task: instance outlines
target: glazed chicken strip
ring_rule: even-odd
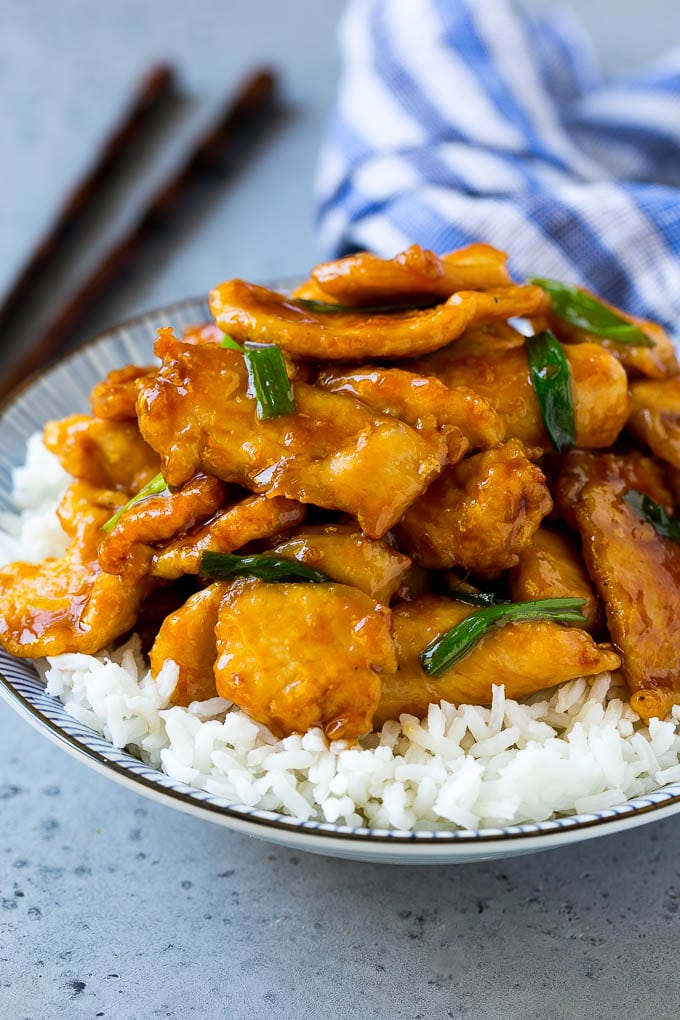
[[[634,382],[631,387],[632,404],[627,427],[634,437],[656,455],[676,468],[680,470],[680,377],[659,381],[642,381]]]
[[[199,470],[257,491],[352,514],[369,537],[378,538],[387,532],[440,471],[448,456],[445,438],[435,431],[426,435],[389,416],[381,416],[357,401],[300,382],[293,385],[298,412],[266,421],[258,420],[255,399],[250,395],[245,364],[240,353],[212,345],[187,345],[175,339],[169,331],[162,331],[155,349],[164,362],[154,383],[141,388],[138,406],[140,427],[146,440],[161,455],[163,475],[171,486],[181,485]]]
[[[585,330],[572,325],[559,318],[550,311],[543,322],[537,324],[540,329],[544,325],[551,329],[559,339],[572,344],[591,342],[599,344],[621,363],[631,377],[646,377],[652,379],[662,379],[678,374],[680,368],[673,343],[662,326],[656,323],[639,319],[626,313],[605,301],[598,295],[597,301],[614,311],[628,322],[640,326],[653,342],[654,346],[648,347],[625,343],[618,343],[608,339],[596,336]]]
[[[159,472],[160,458],[142,439],[136,422],[98,419],[85,415],[73,415],[62,420],[48,422],[44,428],[43,439],[46,447],[58,457],[65,470],[74,477],[87,482],[96,487],[124,492],[131,495],[138,491]]]
[[[483,289],[506,285],[511,282],[506,266],[507,254],[485,244],[474,244],[441,257],[429,250],[413,245],[392,259],[382,259],[371,253],[363,252],[317,266],[312,272],[312,278],[323,292],[341,303],[349,305],[382,305],[390,303],[406,303],[415,299],[446,299],[457,291]]]
[[[495,409],[508,437],[520,439],[527,445],[551,449],[540,408],[530,376],[524,337],[506,328],[496,336],[493,328],[469,330],[456,344],[416,363],[419,371],[439,377],[447,386],[467,386],[485,399]],[[614,357],[597,344],[584,344],[564,347],[570,369],[576,433],[576,445],[581,448],[602,448],[612,444],[625,424],[629,410],[628,380],[625,371]]]
[[[240,549],[250,542],[267,538],[290,530],[303,521],[307,509],[301,504],[283,497],[254,496],[246,499],[220,512],[206,524],[172,541],[162,549],[155,553],[151,567],[151,574],[168,579],[175,579],[184,574],[198,574],[202,554],[209,551],[227,553]]]
[[[227,584],[213,584],[191,596],[184,605],[166,617],[162,624],[150,653],[151,672],[154,677],[158,675],[166,661],[173,660],[179,668],[178,682],[171,696],[171,703],[186,706],[192,702],[207,700],[216,696],[214,669],[217,652],[215,631],[220,604],[227,590]]]
[[[628,456],[616,458],[616,473],[622,481],[625,489],[635,489],[646,494],[656,503],[660,504],[668,514],[672,514],[674,503],[672,492],[668,484],[667,473],[659,462],[639,451],[632,451]],[[555,483],[558,508],[565,521],[572,530],[578,532],[579,528],[575,512],[585,481],[581,465],[589,465],[597,463],[595,456],[582,451],[570,451],[560,463],[561,471]]]
[[[149,571],[156,546],[192,529],[196,524],[210,517],[223,505],[226,489],[221,480],[199,473],[176,492],[149,496],[127,509],[112,529],[103,538],[99,553],[99,561],[102,569],[109,573],[122,575],[130,581],[141,578]]]
[[[543,471],[528,459],[525,449],[518,440],[511,440],[502,447],[475,455],[446,470],[424,495],[411,506],[396,529],[398,545],[424,566],[445,568],[456,566],[483,573],[494,573],[516,565],[523,550],[530,544],[541,521],[553,507]]]
[[[271,343],[273,338],[282,349],[293,355],[324,360],[390,359],[416,357],[438,349],[458,338],[473,321],[502,320],[512,316],[529,316],[544,311],[547,305],[546,294],[539,288],[531,285],[498,287],[492,291],[460,291],[433,308],[377,314],[358,312],[323,313],[309,310],[288,296],[239,280],[229,280],[210,292],[210,308],[219,326],[237,341]]]
[[[118,420],[136,420],[136,403],[138,384],[140,380],[154,376],[157,370],[155,366],[143,366],[129,365],[120,369],[113,370],[91,390],[90,401],[92,412],[95,418]]]
[[[513,622],[493,629],[461,660],[436,679],[422,670],[419,656],[425,646],[475,611],[474,607],[443,597],[428,596],[411,603],[402,603],[393,610],[393,630],[400,670],[383,677],[381,698],[374,719],[375,729],[405,713],[421,718],[427,714],[428,706],[443,700],[455,704],[490,704],[492,700],[492,684],[504,684],[506,697],[516,699],[569,680],[618,668],[621,660],[609,647],[596,645],[590,635],[583,630],[563,627],[552,621]]]
[[[334,581],[354,586],[384,605],[388,605],[398,590],[411,564],[410,558],[399,551],[385,539],[373,540],[366,537],[352,525],[329,525],[301,529],[291,538],[275,547],[273,551],[277,555],[295,559],[317,569]]]
[[[204,323],[191,325],[184,327],[182,337],[185,343],[201,344],[212,343],[220,344],[224,337],[223,331],[213,321]]]
[[[13,655],[32,658],[74,652],[95,654],[134,626],[139,608],[149,589],[148,583],[130,585],[121,578],[101,572],[97,555],[102,534],[101,527],[120,503],[120,494],[96,489],[86,483],[76,482],[68,490],[58,510],[61,523],[71,540],[63,559],[45,559],[41,564],[14,563],[0,571],[0,644]]]
[[[560,500],[568,504],[582,541],[584,560],[605,607],[609,631],[615,646],[622,654],[623,670],[631,696],[631,706],[647,722],[652,716],[665,717],[673,704],[680,702],[680,678],[677,637],[680,614],[680,545],[662,537],[622,497],[633,488],[649,495],[648,476],[661,472],[657,465],[637,455],[590,454],[575,450],[566,457],[560,484]]]
[[[443,430],[449,428],[455,429],[449,442],[450,463],[456,463],[455,452],[461,432],[471,450],[484,449],[498,446],[503,438],[503,427],[496,413],[489,403],[470,388],[463,386],[448,387],[439,379],[420,375],[400,369],[367,366],[354,369],[325,369],[318,375],[317,384],[330,391],[350,396],[384,413],[397,417],[416,428]]]
[[[529,601],[550,598],[582,598],[585,604],[579,611],[587,620],[586,624],[568,624],[592,631],[598,627],[601,621],[600,603],[584,564],[579,548],[571,536],[542,525],[535,534],[531,543],[520,552],[518,564],[510,570],[509,579],[510,593],[514,602]]]
[[[218,656],[215,667],[217,693],[245,710],[255,720],[266,725],[278,738],[321,726],[329,738],[353,741],[370,731],[381,688],[380,673],[396,671],[397,665],[390,629],[391,611],[355,588],[338,584],[269,584],[255,580],[244,580],[233,584],[221,603],[216,631]]]

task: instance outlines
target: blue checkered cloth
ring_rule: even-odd
[[[510,0],[350,0],[340,27],[342,70],[337,103],[321,153],[317,187],[320,236],[326,252],[334,256],[366,248],[389,257],[414,242],[441,253],[480,240],[510,252],[510,269],[517,278],[538,275],[589,286],[633,314],[655,319],[675,331],[680,320],[680,48],[647,71],[622,79],[604,81],[586,35],[570,13],[557,13],[532,18]]]

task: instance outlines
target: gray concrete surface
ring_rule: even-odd
[[[94,774],[49,744],[0,703],[0,1019],[105,1018],[116,1020],[158,1017],[310,1020],[369,1017],[390,1020],[579,1020],[622,1016],[671,1020],[679,1013],[678,944],[680,937],[680,818],[556,852],[501,863],[425,869],[349,863],[294,853],[239,836],[149,803]],[[130,83],[153,58],[171,58],[179,63],[189,96],[165,140],[153,178],[160,177],[244,70],[258,60],[276,62],[284,74],[291,113],[244,170],[138,274],[93,317],[93,330],[154,304],[199,292],[228,274],[263,277],[304,269],[319,256],[313,232],[310,186],[321,124],[332,98],[336,72],[334,26],[341,4],[336,0],[153,2],[149,0],[115,0],[105,5],[76,0],[0,0],[0,290],[31,247],[59,198],[85,164]],[[604,47],[605,61],[615,71],[639,62],[680,38],[680,8],[676,2],[635,5],[613,0],[573,0]],[[75,278],[132,214],[109,210],[97,228],[93,250],[73,260]],[[131,195],[138,204],[154,181],[139,174]],[[68,281],[60,274],[48,296],[55,298]],[[47,313],[47,301],[39,302],[32,325]]]

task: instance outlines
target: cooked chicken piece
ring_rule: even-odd
[[[295,299],[240,280],[229,280],[210,292],[210,308],[219,326],[237,341],[271,342],[272,336],[283,350],[295,355],[326,360],[352,360],[376,357],[393,359],[419,356],[438,349],[456,339],[472,321],[502,320],[512,316],[530,316],[545,310],[547,299],[542,289],[531,285],[499,287],[492,291],[460,291],[435,308],[379,314],[360,312],[315,312],[295,303]]]
[[[321,726],[329,738],[354,741],[370,730],[381,687],[380,674],[398,668],[390,631],[390,610],[354,588],[337,584],[269,584],[254,580],[243,580],[233,584],[221,603],[216,629],[218,657],[214,668],[218,695],[234,702],[279,737]]]
[[[301,504],[283,497],[270,498],[255,495],[226,508],[206,524],[171,542],[154,555],[151,570],[152,574],[169,579],[175,579],[184,574],[198,574],[202,554],[209,551],[229,553],[241,548],[250,542],[270,537],[290,530],[303,521],[307,509]]]
[[[509,576],[510,591],[513,601],[528,601],[549,598],[582,598],[585,604],[580,611],[587,620],[587,624],[572,624],[593,632],[599,624],[601,617],[599,601],[582,559],[580,549],[570,536],[541,525],[536,532],[530,545],[524,548],[519,556],[519,563],[511,569]]]
[[[48,422],[45,427],[43,438],[46,447],[58,457],[65,470],[73,476],[97,487],[121,491],[131,495],[138,491],[159,472],[160,462],[157,454],[145,443],[140,434],[136,422],[98,419],[85,415],[73,415],[62,420]]]
[[[415,244],[388,261],[366,251],[317,266],[312,272],[312,277],[322,291],[344,304],[353,305],[382,305],[390,303],[404,304],[415,300],[446,299],[456,291],[484,289],[507,285],[511,282],[506,266],[508,255],[485,244],[475,244],[442,256]]]
[[[183,330],[183,342],[193,344],[221,344],[224,339],[224,332],[212,321],[203,323],[185,326]]]
[[[566,457],[560,500],[570,503],[569,509],[582,540],[584,560],[605,607],[609,631],[615,646],[622,654],[623,670],[631,696],[631,706],[646,721],[655,716],[663,718],[674,704],[680,702],[680,668],[678,660],[677,630],[680,617],[680,545],[662,537],[623,498],[632,488],[649,494],[649,477],[656,465],[639,456],[597,455],[575,451]]]
[[[515,622],[494,628],[462,659],[439,677],[428,676],[421,667],[419,654],[436,638],[477,610],[470,606],[444,597],[427,596],[415,602],[399,604],[393,611],[393,627],[399,665],[398,672],[383,676],[381,699],[374,718],[374,728],[378,729],[387,721],[406,713],[424,718],[430,704],[443,700],[455,704],[491,704],[493,684],[503,683],[507,698],[517,699],[578,677],[591,675],[618,668],[621,660],[609,647],[596,645],[590,635],[583,630],[568,628],[550,620]]]
[[[217,652],[215,631],[220,604],[228,588],[227,584],[213,584],[191,596],[184,605],[165,618],[150,653],[151,674],[156,677],[167,660],[172,660],[179,666],[179,679],[171,698],[171,703],[186,706],[195,701],[203,701],[216,696],[214,669]]]
[[[219,479],[199,473],[178,491],[152,495],[131,506],[119,519],[115,525],[103,538],[99,552],[99,561],[102,569],[108,573],[121,575],[130,581],[137,580],[149,572],[156,546],[190,530],[197,524],[212,516],[223,504],[226,490],[224,485]]]
[[[141,390],[138,408],[143,437],[161,454],[163,475],[171,486],[181,485],[199,469],[259,492],[351,513],[369,537],[381,538],[436,476],[447,459],[446,441],[439,433],[420,434],[399,420],[378,414],[355,400],[298,382],[293,386],[298,412],[262,422],[257,417],[255,399],[249,395],[246,369],[240,353],[215,346],[191,346],[174,339],[169,331],[162,331],[155,348],[164,363],[155,381]]]
[[[449,445],[450,462],[454,463],[461,457],[456,455],[462,434],[471,449],[485,449],[498,446],[503,437],[500,420],[489,403],[468,387],[462,386],[448,387],[437,378],[424,376],[396,368],[385,369],[373,366],[347,370],[330,368],[321,372],[316,384],[328,390],[353,397],[384,413],[397,417],[416,428],[444,430],[454,428]]]
[[[634,382],[631,387],[632,402],[627,427],[637,440],[649,447],[654,454],[666,461],[676,468],[680,469],[680,377],[659,381],[644,381]]]
[[[638,490],[649,496],[654,502],[662,505],[666,512],[672,514],[674,502],[672,492],[667,483],[666,473],[659,462],[635,450],[624,457],[618,457],[611,462],[584,451],[572,451],[560,461],[561,467],[554,489],[558,506],[562,516],[571,529],[575,531],[579,530],[574,511],[584,487],[587,483],[594,464],[599,462],[599,470],[612,471],[612,480],[623,479],[626,488]]]
[[[467,329],[461,338],[455,343],[463,345],[458,355],[458,360],[463,361],[470,357],[484,357],[490,354],[497,355],[506,350],[524,347],[526,336],[508,323],[500,320],[484,323],[476,323]],[[454,353],[453,346],[417,359],[405,361],[402,367],[407,370],[422,371],[423,375],[442,378],[446,373],[450,358]],[[424,371],[431,366],[435,371]]]
[[[642,376],[654,379],[661,379],[678,374],[680,368],[673,344],[662,326],[656,323],[639,319],[626,313],[602,300],[599,296],[593,295],[599,301],[633,324],[640,326],[654,343],[652,347],[638,346],[627,343],[618,343],[592,334],[587,331],[571,325],[560,319],[549,311],[544,323],[562,340],[569,343],[593,342],[603,347],[622,364],[632,378]]]
[[[225,334],[215,322],[207,322],[202,324],[197,324],[184,327],[182,339],[185,343],[197,345],[215,344],[220,347],[225,339]],[[286,352],[282,352],[288,376],[291,381],[309,381],[312,375],[310,363],[297,361],[290,357]]]
[[[300,530],[291,538],[275,547],[274,554],[295,559],[319,570],[334,581],[354,586],[384,605],[389,605],[411,564],[410,558],[402,554],[386,539],[374,540],[367,538],[352,525],[330,525],[312,527]]]
[[[60,509],[60,520],[72,539],[63,559],[45,559],[41,564],[14,563],[0,571],[0,645],[15,656],[33,658],[70,652],[96,653],[134,626],[139,607],[149,590],[148,584],[129,585],[119,577],[102,573],[96,560],[102,525],[109,517],[118,500],[116,492],[99,492],[84,483],[75,483],[67,493]]]
[[[523,337],[513,331],[498,332],[494,330],[476,329],[468,331],[456,344],[417,362],[417,368],[425,374],[437,375],[447,386],[467,386],[484,398],[496,411],[508,437],[515,437],[527,444],[552,449],[531,380]],[[584,344],[564,347],[570,367],[576,431],[576,445],[581,448],[601,448],[612,444],[623,427],[629,411],[628,383],[626,373],[614,357],[597,344]]]
[[[155,366],[145,366],[129,365],[120,369],[113,370],[91,390],[90,403],[94,418],[118,420],[136,420],[136,405],[138,380],[154,376],[157,370]]]
[[[84,481],[75,481],[66,490],[56,511],[60,523],[65,533],[71,538],[89,541],[93,535],[99,542],[103,537],[102,526],[127,500],[126,495],[120,492],[100,488]]]
[[[295,287],[290,292],[290,298],[318,301],[328,304],[341,304],[337,300],[323,290],[314,278],[310,278]]]
[[[396,531],[398,545],[424,566],[433,567],[461,566],[469,570],[487,573],[506,569],[518,563],[520,553],[530,544],[541,521],[551,510],[552,503],[543,472],[529,460],[519,440],[511,440],[502,447],[475,455],[446,470],[406,512]]]

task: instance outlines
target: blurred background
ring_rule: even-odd
[[[336,27],[343,0],[289,0],[284,5],[266,0],[195,0],[190,4],[173,0],[120,0],[104,5],[75,0],[0,0],[0,122],[3,140],[0,182],[0,294],[5,292],[20,265],[43,234],[63,197],[89,167],[103,138],[124,109],[138,80],[153,63],[166,60],[176,68],[182,93],[152,133],[147,146],[108,197],[101,212],[30,307],[20,329],[2,335],[0,367],[48,321],[55,306],[96,263],[102,252],[133,223],[146,199],[177,166],[192,140],[205,128],[245,74],[256,65],[270,65],[279,71],[286,112],[272,123],[235,172],[214,184],[196,209],[182,219],[144,261],[98,305],[78,335],[80,339],[136,312],[202,292],[229,275],[263,279],[303,272],[323,255],[315,239],[313,185],[316,158],[325,120],[333,101],[338,70]],[[561,5],[581,16],[597,44],[604,66],[614,74],[640,65],[680,40],[680,4],[675,0],[648,0],[644,5],[612,0],[572,0]],[[524,0],[532,9],[547,6],[545,0]]]

